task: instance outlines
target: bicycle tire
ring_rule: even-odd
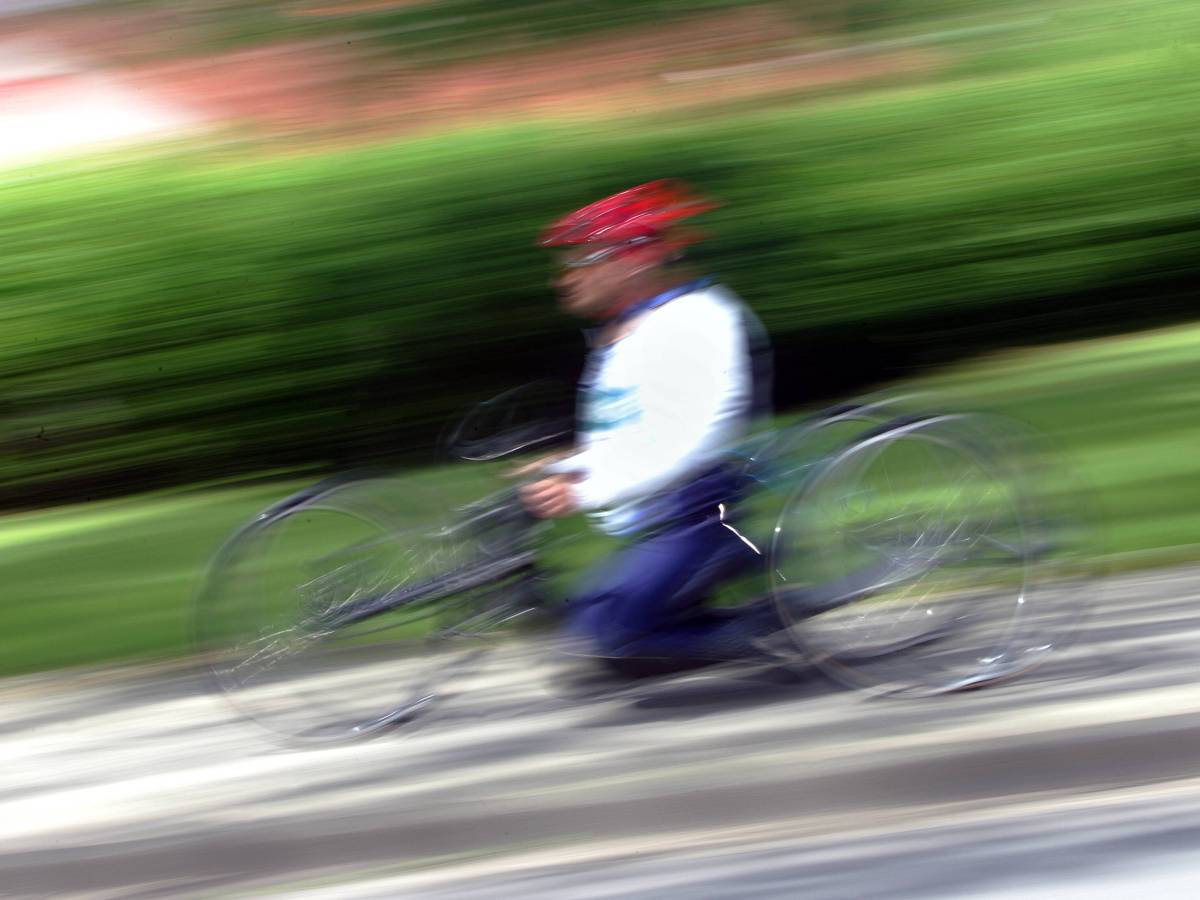
[[[455,605],[469,601],[470,590],[453,595],[426,592],[430,602],[418,601],[352,625],[333,628],[337,611],[350,602],[426,578],[432,581],[465,565],[471,550],[427,512],[438,507],[437,498],[425,492],[420,502],[412,496],[420,489],[395,479],[372,478],[338,481],[307,489],[269,508],[233,535],[216,554],[195,605],[195,641],[219,690],[239,712],[290,744],[313,744],[365,738],[414,719],[437,697],[439,674],[463,655],[462,647],[435,637],[440,622]]]
[[[799,652],[836,680],[858,689],[918,697],[977,687],[1017,677],[1066,644],[1081,626],[1083,606],[1077,590],[1066,590],[1052,568],[1083,546],[1049,511],[1040,454],[1034,454],[1027,435],[999,418],[975,415],[909,416],[880,425],[826,460],[790,494],[777,521],[770,556],[773,595]],[[829,585],[840,585],[841,596],[831,596]],[[1047,554],[1045,544],[1059,547]]]

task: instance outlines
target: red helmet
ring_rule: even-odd
[[[673,230],[680,221],[716,208],[716,204],[694,195],[685,183],[663,179],[637,186],[595,202],[558,220],[544,231],[540,243],[547,247],[570,247],[596,243],[637,245],[662,240],[672,248],[682,247],[701,238],[695,233],[684,233]]]

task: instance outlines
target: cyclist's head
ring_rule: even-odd
[[[699,234],[678,227],[682,220],[714,208],[715,204],[695,196],[686,185],[677,181],[661,180],[644,184],[597,201],[556,221],[542,235],[541,244],[560,250],[562,270],[556,281],[562,306],[571,313],[592,318],[605,318],[650,289],[664,264],[678,259],[684,247],[702,238]]]

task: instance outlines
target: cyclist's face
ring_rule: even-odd
[[[605,318],[609,311],[623,299],[623,293],[630,278],[637,269],[637,263],[627,254],[602,255],[595,246],[565,250],[560,258],[561,268],[554,281],[561,308],[572,315],[595,319]]]

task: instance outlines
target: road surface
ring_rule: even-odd
[[[300,752],[277,749],[203,690],[194,673],[88,673],[10,681],[0,700],[0,896],[158,897],[163,896],[709,898],[1176,897],[1200,895],[1200,689],[1196,686],[1200,620],[1200,569],[1113,578],[1081,644],[1018,682],[968,694],[918,701],[870,699],[813,676],[791,684],[700,679],[635,698],[578,705],[547,699],[527,672],[486,665],[416,729],[355,746]]]

